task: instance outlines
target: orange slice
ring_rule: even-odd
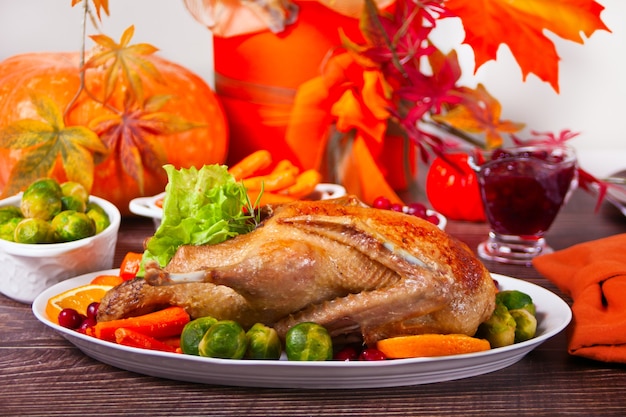
[[[68,290],[49,299],[46,308],[46,314],[49,320],[58,324],[58,314],[65,308],[71,308],[84,315],[90,303],[97,301],[99,302],[106,292],[114,286],[110,285],[88,284],[72,289]]]
[[[462,334],[422,334],[420,335],[402,336],[379,340],[376,347],[390,359],[442,356],[467,353],[472,353],[491,349],[488,340],[473,337]]]

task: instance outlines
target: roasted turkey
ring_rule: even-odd
[[[394,336],[425,333],[459,333],[474,335],[479,324],[488,318],[494,309],[496,288],[490,274],[467,246],[426,221],[403,213],[366,207],[354,196],[334,200],[294,202],[275,207],[269,216],[253,231],[219,244],[180,247],[168,265],[162,269],[155,263],[146,264],[145,277],[126,282],[109,291],[101,301],[97,320],[104,321],[140,314],[169,305],[183,306],[192,317],[210,316],[235,320],[246,326],[261,322],[274,327],[282,337],[294,323],[313,321],[325,326],[334,338],[358,335],[367,343]]]

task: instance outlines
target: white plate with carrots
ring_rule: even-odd
[[[35,299],[32,309],[38,320],[56,331],[90,357],[112,366],[146,375],[175,380],[217,385],[283,388],[326,389],[350,389],[418,385],[466,378],[501,370],[521,360],[525,355],[550,338],[562,331],[571,320],[571,309],[560,297],[544,288],[528,282],[493,273],[502,290],[517,289],[531,296],[537,308],[538,327],[536,337],[528,341],[509,346],[476,353],[448,356],[425,358],[397,359],[380,361],[357,361],[295,362],[284,360],[230,360],[209,358],[129,347],[91,337],[60,326],[47,318],[45,311],[48,299],[62,292],[88,283],[97,275],[118,274],[118,269],[87,274],[64,281],[46,290]]]

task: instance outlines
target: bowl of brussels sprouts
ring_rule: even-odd
[[[104,199],[89,195],[82,185],[72,182],[60,183],[53,179],[45,178],[34,182],[23,192],[0,201],[0,263],[3,267],[3,272],[0,276],[0,293],[19,302],[30,303],[45,289],[63,280],[94,271],[112,268],[121,215],[117,207]]]

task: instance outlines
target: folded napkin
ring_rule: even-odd
[[[573,301],[572,307],[573,319],[568,334],[568,350],[570,354],[601,361],[626,363],[626,233],[575,245],[569,248],[535,258],[533,264],[538,271],[557,286],[562,291],[570,296]]]

